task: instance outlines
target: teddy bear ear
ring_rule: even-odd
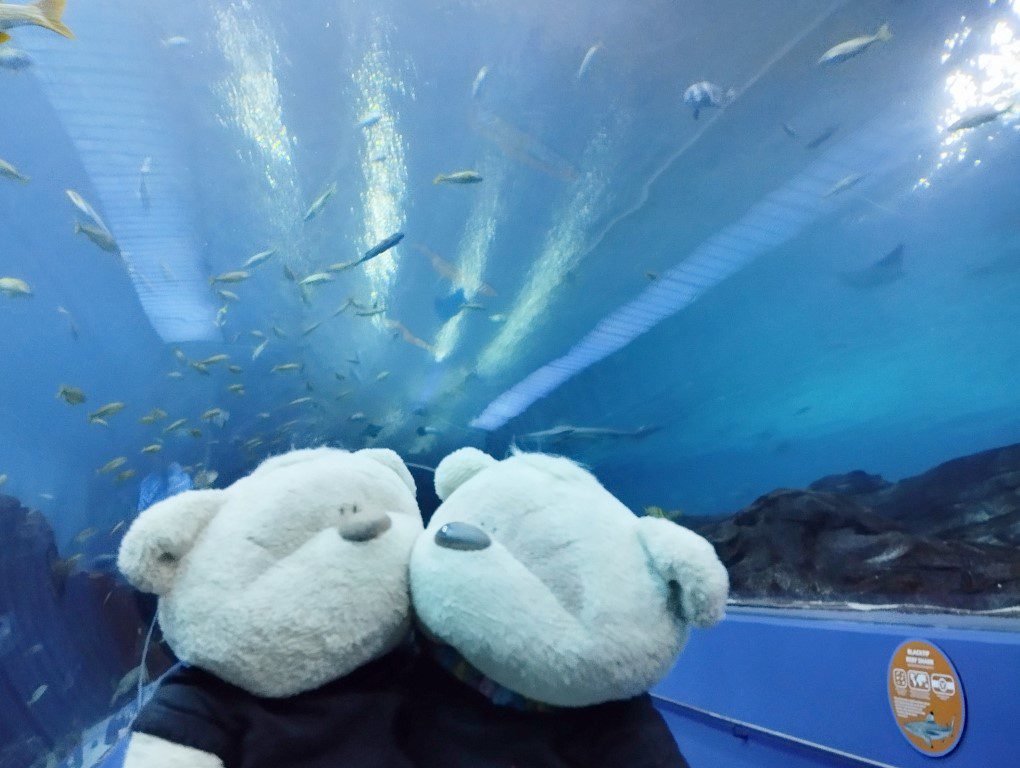
[[[357,451],[355,455],[364,456],[374,460],[395,472],[412,493],[412,495],[416,495],[416,483],[405,463],[397,453],[390,449],[380,448],[370,448]]]
[[[211,490],[186,491],[157,503],[143,512],[132,524],[123,538],[118,555],[118,567],[130,583],[140,590],[158,595],[166,594],[173,586],[180,563],[210,521],[220,509],[225,499],[224,490]]]
[[[443,459],[438,466],[435,473],[435,489],[438,497],[444,501],[459,487],[465,482],[483,470],[498,463],[496,459],[475,448],[465,447],[455,451]]]
[[[728,572],[718,558],[712,545],[702,537],[683,527],[662,518],[642,517],[637,520],[638,534],[648,556],[652,568],[664,581],[676,584],[679,590],[681,619],[697,627],[709,627],[719,622],[724,616],[729,586]]]

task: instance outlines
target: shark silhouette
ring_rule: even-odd
[[[943,740],[952,734],[955,724],[955,718],[952,719],[948,725],[940,725],[936,721],[933,713],[929,713],[925,719],[906,723],[903,727],[913,735],[924,740],[925,744],[929,747],[933,747],[933,742]]]

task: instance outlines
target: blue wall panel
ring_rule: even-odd
[[[695,634],[674,670],[655,690],[660,706],[694,767],[721,765],[799,766],[801,759],[815,760],[805,765],[842,765],[831,756],[782,757],[778,744],[761,746],[766,740],[753,733],[748,740],[735,738],[720,724],[685,710],[682,704],[860,757],[874,764],[913,768],[935,765],[935,760],[916,752],[901,735],[892,718],[886,692],[886,674],[891,655],[902,641],[916,637],[935,643],[951,658],[963,682],[967,705],[967,727],[957,750],[937,760],[946,768],[969,766],[989,768],[1020,766],[1020,633],[990,630],[948,616],[941,626],[920,626],[904,623],[880,623],[834,618],[803,618],[804,612],[735,610],[718,628]],[[1015,629],[1015,624],[1004,622],[985,625]]]
[[[683,754],[693,768],[857,768],[860,762],[798,744],[782,739],[748,731],[744,728],[732,726],[717,719],[683,709],[661,699],[658,704],[663,716],[682,748]]]

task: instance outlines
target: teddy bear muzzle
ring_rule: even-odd
[[[490,537],[481,529],[468,523],[460,522],[451,522],[440,527],[435,536],[435,541],[438,546],[449,549],[465,551],[475,551],[487,549],[492,543]]]
[[[353,542],[366,542],[375,539],[391,528],[393,522],[386,512],[375,514],[360,512],[355,505],[350,511],[342,507],[340,521],[337,527],[342,539]]]

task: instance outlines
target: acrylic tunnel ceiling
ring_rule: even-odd
[[[894,476],[1015,438],[1020,426],[1020,197],[1016,183],[1020,130],[1020,2],[639,2],[354,1],[187,0],[169,6],[120,0],[69,1],[66,18],[75,40],[24,29],[14,41],[34,62],[22,72],[1,71],[0,156],[32,179],[27,185],[0,179],[0,272],[26,281],[32,297],[0,297],[0,470],[19,494],[42,505],[59,496],[71,532],[113,500],[133,505],[138,477],[175,461],[233,477],[274,451],[311,444],[385,445],[426,466],[465,443],[503,454],[511,444],[563,453],[593,466],[629,504],[670,503],[706,513],[732,510],[765,490],[860,466]],[[837,43],[873,33],[885,22],[893,34],[844,61],[820,66],[819,57]],[[78,228],[90,223],[66,192],[76,191],[116,243],[115,253]],[[134,473],[118,484],[95,470],[120,455]],[[951,124],[981,109],[1000,112],[977,127],[949,131]],[[54,395],[62,385],[82,390],[88,400],[77,407]],[[89,420],[103,404],[123,402],[121,413]]]

